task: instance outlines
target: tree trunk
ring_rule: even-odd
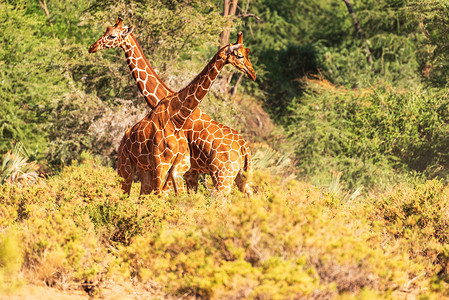
[[[234,72],[232,71],[229,72],[225,71],[222,73],[222,77],[219,84],[221,84],[226,91],[231,94],[232,98],[236,94],[238,85],[242,77],[239,77],[234,87],[229,88]],[[236,14],[238,4],[238,0],[224,0],[223,7],[223,16],[228,17],[234,17]],[[229,26],[221,32],[219,40],[220,48],[225,46],[230,43],[230,32],[231,28]]]
[[[234,86],[231,90],[231,96],[233,97],[237,94],[237,90],[240,82],[244,74],[242,73],[241,72]]]
[[[224,0],[223,9],[223,16],[227,17],[228,16],[235,16],[235,15],[237,8],[238,0]],[[221,32],[220,37],[220,47],[222,47],[228,44],[229,44],[230,29],[229,27],[227,28]]]

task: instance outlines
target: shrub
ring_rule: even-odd
[[[439,176],[444,177],[448,172],[446,165],[447,136],[449,116],[447,112],[447,94],[442,92],[428,91],[420,88],[410,91],[405,91],[390,89],[382,89],[351,91],[343,89],[314,86],[309,95],[293,106],[287,132],[291,140],[296,146],[296,157],[304,177],[308,178],[317,185],[322,185],[330,170],[340,171],[348,189],[354,189],[361,185],[382,190],[398,181],[403,182],[409,181],[412,174],[431,177]]]
[[[371,219],[380,221],[381,228],[386,228],[386,235],[390,238],[399,239],[406,248],[411,258],[417,259],[427,266],[428,272],[433,273],[448,273],[449,253],[448,243],[449,241],[449,190],[441,181],[434,180],[423,183],[418,183],[412,187],[398,186],[392,191],[377,198],[373,198],[370,202],[373,206]]]
[[[35,184],[22,187],[16,186],[6,183],[0,186],[0,197],[2,222],[0,224],[3,231],[9,232],[15,228],[23,260],[20,264],[22,270],[29,274],[28,280],[40,280],[51,286],[62,288],[77,287],[82,287],[91,293],[95,292],[108,268],[110,257],[105,247],[99,247],[100,240],[93,222],[90,220],[87,208],[91,203],[99,201],[119,202],[123,197],[118,184],[117,176],[112,169],[100,166],[91,156],[83,154],[83,163],[77,163],[64,169],[60,175],[47,179],[39,179]]]
[[[364,216],[363,210],[330,206],[328,196],[311,186],[289,180],[282,189],[278,182],[256,174],[257,196],[250,198],[241,197],[239,192],[229,198],[230,204],[212,202],[211,207],[203,207],[197,202],[195,210],[187,213],[190,220],[175,227],[162,225],[161,230],[136,237],[129,246],[121,248],[125,267],[143,282],[159,282],[168,294],[212,298],[233,298],[237,297],[254,298],[316,297],[334,296],[340,293],[359,293],[363,289],[389,291],[407,281],[407,272],[413,273],[414,269],[407,259],[393,253],[386,254],[380,246],[378,238],[371,233],[368,223],[359,218],[355,221],[352,215]]]
[[[256,171],[254,177],[255,196],[247,197],[235,189],[226,200],[213,198],[202,186],[199,193],[165,197],[150,196],[138,197],[138,189],[133,189],[130,197],[123,197],[114,169],[104,167],[89,155],[83,154],[83,161],[64,168],[60,174],[24,187],[7,184],[0,185],[1,222],[0,253],[0,271],[6,284],[19,285],[18,274],[23,273],[25,280],[43,282],[50,286],[66,289],[83,289],[92,296],[101,295],[106,284],[122,284],[130,281],[162,297],[192,296],[206,298],[333,298],[339,295],[366,297],[394,295],[397,289],[422,289],[430,283],[434,285],[443,284],[441,280],[428,281],[428,277],[418,277],[424,269],[437,271],[421,260],[405,255],[402,238],[386,240],[381,229],[383,216],[348,194],[340,184],[338,174],[326,192],[309,184],[272,177],[266,172]],[[428,195],[429,206],[434,205],[431,199],[442,191],[438,183],[427,192],[415,192]],[[445,233],[436,230],[434,236],[444,243],[446,239]],[[436,224],[445,224],[442,213],[441,218],[431,221]],[[7,237],[14,233],[16,243],[10,243]],[[13,249],[6,257],[2,249]],[[373,226],[373,214],[380,215]],[[430,217],[420,210],[425,219]],[[386,227],[397,228],[392,224]]]
[[[22,262],[21,248],[20,248],[16,233],[12,232],[4,233],[0,236],[0,292],[10,292],[20,286],[24,282],[20,280],[19,273]]]

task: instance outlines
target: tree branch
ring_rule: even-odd
[[[367,59],[368,63],[372,64],[373,62],[373,60],[370,49],[369,48],[366,43],[366,38],[362,30],[354,12],[349,0],[342,0],[344,1],[351,16],[353,20],[356,31],[358,35],[362,40],[362,42],[365,46],[365,50],[367,57]]]
[[[263,23],[262,19],[256,15],[252,13],[243,13],[239,14],[235,17],[242,18],[246,18],[251,17],[256,19],[259,23]]]
[[[50,20],[50,15],[46,1],[47,0],[39,0],[39,4],[40,6],[43,10],[47,18],[47,20],[52,27],[53,25]]]

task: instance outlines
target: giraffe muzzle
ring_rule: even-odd
[[[254,81],[255,81],[256,77],[256,74],[254,70],[253,69],[249,69],[246,73],[248,77]]]
[[[98,46],[97,43],[95,43],[91,45],[88,51],[90,52],[88,53],[94,53],[98,50]]]

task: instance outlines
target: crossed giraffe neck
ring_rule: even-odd
[[[175,94],[162,81],[148,62],[142,50],[132,32],[127,37],[122,45],[127,61],[130,70],[141,92],[150,108],[154,109],[160,100],[170,95]],[[221,70],[227,62],[221,57],[224,53],[226,47],[223,47],[211,60],[201,73],[196,76],[186,87],[177,93],[179,102],[173,101],[173,106],[171,109],[173,113],[172,119],[175,123],[177,129],[180,129],[186,120],[200,103],[216,79]]]
[[[215,81],[223,67],[227,64],[226,59],[226,54],[225,53],[228,47],[222,47],[200,73],[184,88],[177,93],[175,99],[171,101],[170,107],[171,113],[171,119],[177,130],[182,128],[187,119],[199,105]]]
[[[131,33],[126,37],[125,41],[121,46],[124,51],[129,68],[141,92],[150,108],[154,109],[160,100],[174,93],[174,92],[167,87],[162,81],[148,62],[142,50],[133,34]]]

